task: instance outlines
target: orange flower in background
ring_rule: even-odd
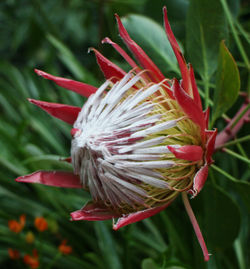
[[[35,269],[39,267],[39,263],[37,250],[35,249],[34,249],[32,254],[34,255],[32,255],[26,254],[23,259],[25,264],[28,265],[31,269]]]
[[[66,245],[67,241],[68,240],[63,240],[59,246],[58,248],[61,253],[65,255],[69,255],[72,251],[72,247],[68,245]]]
[[[19,217],[19,221],[13,220],[9,220],[8,222],[8,226],[11,231],[15,233],[20,233],[24,227],[25,225],[26,217],[24,214]]]
[[[35,226],[38,231],[42,232],[48,229],[48,224],[45,218],[41,217],[36,217],[34,223]]]
[[[20,252],[17,250],[10,248],[9,247],[8,252],[10,258],[15,260],[20,258]]]

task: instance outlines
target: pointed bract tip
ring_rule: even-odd
[[[34,71],[36,74],[40,75],[40,74],[42,71],[38,69],[35,68]]]
[[[176,84],[179,85],[179,82],[177,78],[173,78],[172,81],[173,88],[174,87],[176,87]]]
[[[118,227],[113,221],[113,230],[115,231],[120,230],[118,229],[122,227]]]
[[[71,163],[72,162],[72,158],[70,157],[66,157],[68,158],[59,158],[59,162],[60,161]]]
[[[117,13],[115,15],[116,20],[118,24],[118,29],[120,27],[124,27],[121,21],[121,19]]]
[[[14,180],[17,182],[22,182],[22,176],[17,178]]]
[[[61,187],[68,188],[82,188],[81,182],[79,177],[70,172],[65,171],[37,171],[29,175],[21,176],[15,179],[16,182],[31,183],[37,183],[49,186]]]
[[[106,43],[111,44],[115,43],[108,37],[105,37],[101,42],[102,44]]]
[[[33,99],[28,99],[28,101],[44,110],[45,111],[49,114],[69,124],[73,125],[77,118],[79,111],[80,113],[81,108],[72,106],[55,103],[46,102]]]
[[[164,18],[166,21],[167,22],[168,22],[167,9],[165,5],[163,8],[163,12]],[[165,22],[164,21],[164,23],[165,23]]]
[[[95,49],[93,47],[89,47],[87,52],[89,53],[93,51]]]
[[[46,102],[34,99],[30,98],[27,98],[28,101],[33,104],[41,108],[42,108],[42,104],[45,103],[46,103]]]
[[[52,79],[53,76],[43,71],[38,69],[34,69],[35,73],[39,76],[41,76],[46,79]]]
[[[113,80],[113,82],[115,82],[121,79],[125,76],[126,72],[112,62],[103,55],[97,50],[93,48],[90,48],[94,53],[98,64],[106,79],[110,79],[113,77],[118,79]]]
[[[33,104],[37,104],[36,103],[37,100],[31,98],[27,98],[28,101]]]

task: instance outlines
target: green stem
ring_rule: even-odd
[[[205,108],[208,108],[209,104],[209,80],[207,76],[206,75],[204,82],[205,96]]]
[[[198,88],[200,96],[201,96],[204,100],[205,96],[204,92],[199,89]],[[222,114],[222,118],[226,120],[231,119],[225,114],[226,113]],[[213,102],[209,97],[208,102],[209,106],[213,106],[214,104]],[[209,87],[210,87],[214,88],[214,84],[209,83]],[[202,84],[204,87],[204,82],[199,81],[201,82],[197,84]]]
[[[206,109],[209,105],[209,81],[210,79],[208,73],[207,57],[206,52],[206,48],[205,44],[204,35],[202,27],[200,27],[200,31],[201,41],[202,52],[204,68],[204,72],[202,76],[202,79],[204,83],[205,101],[205,107]]]
[[[204,100],[206,98],[205,95],[205,93],[203,91],[199,90],[200,97],[201,96]],[[208,105],[213,106],[213,102],[209,97],[208,101]],[[202,85],[205,87],[203,88],[207,87],[205,85],[205,79],[204,78]]]
[[[239,114],[230,127],[230,129],[233,129],[240,120],[245,114],[249,109],[250,107],[250,103],[249,103],[240,114]]]
[[[232,33],[238,48],[243,60],[244,61],[246,65],[248,70],[250,70],[250,64],[246,53],[239,37],[237,33],[237,31],[234,25],[233,19],[227,4],[226,0],[220,0],[225,13],[231,29],[232,31]]]
[[[246,64],[242,62],[236,61],[237,66],[243,68],[247,68]]]
[[[245,158],[249,158],[248,157],[244,149],[243,148],[240,143],[237,143],[237,147],[243,157],[244,156]]]
[[[220,148],[232,146],[236,144],[244,142],[250,140],[250,135],[248,135],[241,138],[237,139],[236,139],[227,143],[224,144],[217,148],[218,149],[222,149]]]
[[[236,254],[237,259],[239,264],[239,268],[242,269],[246,269],[246,266],[244,261],[244,257],[242,249],[241,243],[239,239],[236,239],[234,243],[234,247]]]
[[[248,79],[248,83],[247,88],[248,98],[250,98],[250,70],[249,68]]]
[[[238,182],[240,181],[236,178],[232,176],[231,175],[220,168],[213,164],[212,166],[211,164],[211,168],[223,175],[227,178],[234,182]]]
[[[242,156],[246,158],[247,159],[249,159],[247,154],[240,143],[237,143],[237,147]],[[249,170],[250,168],[250,164],[248,164]]]
[[[235,21],[235,24],[237,27],[242,36],[246,39],[246,40],[250,45],[250,36],[248,32],[246,31],[245,30],[238,21]]]
[[[225,13],[229,24],[232,31],[233,36],[237,45],[242,58],[246,65],[248,70],[250,70],[250,64],[246,53],[243,46],[242,45],[241,41],[238,35],[235,26],[234,28],[234,24],[233,19],[227,4],[226,0],[220,0]]]
[[[243,161],[247,163],[248,164],[250,164],[250,160],[247,158],[246,158],[243,156],[231,150],[227,149],[223,149],[223,151],[238,159]]]
[[[197,84],[200,85],[204,86],[204,81],[196,79]],[[209,82],[209,87],[214,88],[217,86],[213,83]],[[245,68],[245,65],[244,66]],[[211,99],[210,100],[211,102]]]

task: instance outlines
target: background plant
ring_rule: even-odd
[[[248,253],[250,197],[250,189],[249,130],[247,124],[243,124],[236,137],[224,146],[220,145],[214,157],[215,163],[210,170],[209,180],[199,196],[191,202],[207,241],[209,250],[213,255],[210,261],[205,265],[202,259],[202,255],[181,202],[176,202],[163,212],[140,223],[125,228],[117,232],[112,231],[110,222],[70,222],[68,212],[82,206],[83,199],[88,200],[88,195],[80,190],[60,190],[43,186],[16,184],[14,177],[41,169],[70,169],[70,165],[58,159],[68,156],[70,147],[70,136],[69,127],[62,122],[48,117],[46,114],[27,102],[28,97],[41,100],[81,106],[84,101],[71,92],[62,89],[36,76],[32,69],[38,68],[59,76],[68,77],[98,86],[104,80],[93,55],[86,53],[89,47],[98,48],[108,57],[124,68],[129,70],[119,55],[108,45],[101,45],[102,38],[108,36],[121,45],[114,19],[114,12],[124,17],[123,22],[134,40],[140,44],[167,77],[180,76],[177,65],[162,27],[162,5],[167,5],[170,22],[188,60],[193,64],[203,100],[204,107],[212,106],[212,127],[217,127],[220,131],[224,130],[231,118],[235,117],[230,126],[232,130],[249,112],[248,100],[250,92],[250,6],[248,1],[230,0],[171,0],[165,1],[133,0],[51,1],[8,0],[0,2],[0,30],[1,40],[0,51],[1,55],[0,66],[0,147],[0,204],[0,262],[1,268],[17,268],[18,264],[9,258],[8,248],[25,249],[25,245],[9,231],[8,220],[18,219],[21,214],[26,214],[28,220],[43,216],[54,221],[60,228],[60,234],[69,241],[75,253],[65,256],[59,257],[52,268],[163,268],[236,268],[245,269],[250,266]],[[49,238],[43,238],[40,245],[44,254],[39,258],[43,264],[50,264],[58,253],[58,246]],[[243,105],[241,113],[234,117]]]

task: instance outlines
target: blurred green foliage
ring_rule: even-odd
[[[132,37],[142,46],[152,59],[168,77],[180,77],[176,62],[162,27],[162,5],[167,5],[170,22],[188,61],[192,62],[195,68],[199,87],[205,105],[212,105],[216,80],[224,78],[225,72],[221,69],[217,70],[219,47],[222,38],[235,59],[239,69],[241,81],[241,92],[250,92],[250,3],[246,0],[222,0],[218,1],[198,0],[170,0],[166,1],[136,0],[43,0],[8,0],[0,2],[0,148],[0,268],[24,268],[23,264],[9,258],[7,248],[19,249],[22,254],[32,251],[24,239],[24,233],[17,235],[8,230],[8,219],[18,219],[21,214],[27,214],[26,231],[34,229],[32,221],[35,216],[46,216],[55,228],[36,237],[34,247],[38,249],[41,268],[46,268],[53,263],[53,268],[98,268],[187,269],[191,268],[204,269],[245,269],[250,268],[249,253],[249,230],[250,186],[249,143],[234,143],[229,152],[218,152],[214,157],[216,166],[210,169],[210,175],[207,185],[198,197],[191,202],[208,244],[208,248],[212,255],[211,260],[205,264],[202,258],[202,254],[182,204],[178,199],[166,210],[151,218],[124,228],[117,232],[112,231],[110,222],[69,222],[69,212],[79,209],[91,197],[82,190],[65,190],[37,185],[18,184],[13,180],[18,176],[38,170],[72,169],[68,163],[60,161],[60,157],[67,157],[70,151],[70,126],[50,116],[27,102],[27,98],[82,106],[84,99],[49,82],[36,76],[32,69],[37,68],[53,74],[71,78],[98,86],[104,81],[93,54],[87,53],[89,47],[96,47],[107,57],[126,70],[128,66],[116,52],[108,45],[101,45],[101,40],[107,36],[121,45],[114,18],[114,12],[124,17],[123,21]],[[240,96],[235,103],[235,92],[230,96],[223,88],[219,99],[216,91],[215,100],[221,111],[232,117],[243,101]],[[71,255],[58,257],[57,246],[65,237],[74,250]],[[213,126],[221,130],[225,127],[225,122],[220,117]],[[249,134],[249,129],[245,125],[238,135],[238,139]],[[230,105],[223,106],[223,95],[229,98]],[[236,66],[230,62],[231,72],[238,72]],[[235,76],[225,75],[235,83]]]

